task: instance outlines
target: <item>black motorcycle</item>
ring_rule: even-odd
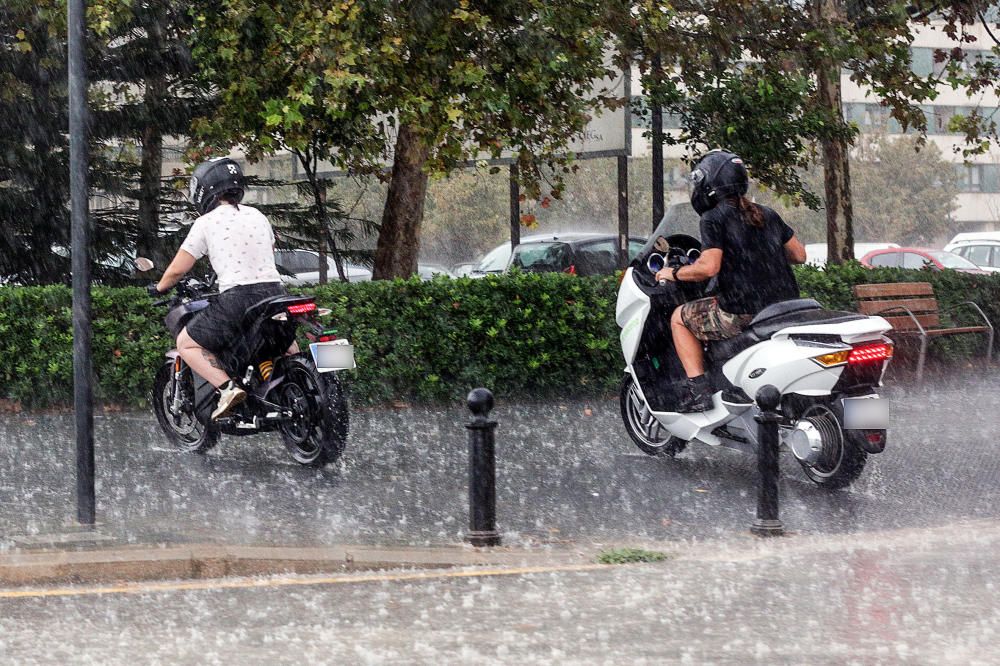
[[[329,310],[319,309],[311,296],[275,296],[260,301],[246,310],[241,327],[243,335],[217,356],[224,369],[247,391],[247,399],[224,417],[212,421],[210,417],[219,396],[213,386],[191,370],[174,348],[166,354],[167,360],[156,373],[151,400],[160,426],[170,441],[180,450],[201,453],[214,447],[220,434],[243,436],[278,430],[292,457],[300,464],[318,467],[337,460],[346,448],[349,425],[349,405],[337,370],[354,368],[353,346],[317,320]],[[191,277],[180,280],[171,297],[155,304],[169,306],[165,323],[174,339],[196,313],[209,306],[215,296],[213,278],[203,282]],[[310,343],[308,352],[286,355],[300,325]]]

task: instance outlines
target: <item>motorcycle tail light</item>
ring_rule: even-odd
[[[881,341],[880,343],[860,345],[855,347],[850,351],[848,359],[850,365],[886,361],[892,358],[893,352],[893,345]]]
[[[813,358],[813,360],[823,367],[832,367],[842,365],[848,362],[851,354],[853,350],[849,349],[845,349],[834,352],[821,355]]]
[[[313,302],[291,305],[287,307],[287,313],[294,315],[304,314],[306,313],[316,311],[318,306]]]

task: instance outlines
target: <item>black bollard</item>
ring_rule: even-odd
[[[494,395],[486,388],[477,388],[470,392],[467,398],[467,404],[474,417],[473,421],[465,426],[469,431],[469,484],[470,528],[465,540],[475,547],[500,545],[500,537],[496,530],[495,444],[494,433],[498,422],[488,420],[488,415],[494,405]]]
[[[751,527],[751,533],[760,536],[778,536],[784,533],[783,525],[779,518],[778,481],[779,470],[778,457],[779,437],[778,437],[780,417],[776,412],[780,402],[780,393],[777,388],[771,385],[766,385],[757,392],[756,401],[761,413],[754,418],[758,423],[758,469],[760,478],[756,518]]]

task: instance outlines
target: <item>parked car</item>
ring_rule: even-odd
[[[507,241],[497,246],[484,255],[469,273],[468,277],[480,278],[490,274],[498,274],[505,271],[510,261],[512,245]],[[522,243],[545,240],[555,240],[559,235],[547,234],[533,234],[521,238]]]
[[[866,254],[860,260],[863,265],[870,268],[883,267],[914,269],[928,268],[932,270],[952,269],[964,272],[983,274],[988,273],[974,263],[954,253],[942,250],[923,248],[900,247],[873,251]]]
[[[984,270],[990,272],[1000,272],[1000,232],[994,231],[992,232],[978,232],[958,233],[943,249],[952,252],[972,262]]]
[[[517,268],[529,272],[562,272],[584,276],[597,275],[611,275],[620,267],[617,258],[618,237],[614,235],[589,233],[556,235],[553,239],[533,240],[521,243],[514,250],[506,269]],[[629,240],[629,260],[636,256],[646,243],[646,239],[632,236]]]
[[[275,251],[275,261],[282,275],[282,281],[289,285],[298,285],[317,284],[319,280],[319,256],[318,252],[302,249],[280,249]],[[362,266],[350,264],[344,264],[344,269],[349,282],[371,281],[372,274],[371,270]],[[327,255],[327,262],[328,280],[333,281],[339,280],[335,262]]]
[[[425,263],[418,263],[417,272],[421,280],[427,281],[439,275],[451,278],[456,277],[444,266],[439,264]]]
[[[469,276],[476,268],[479,262],[463,262],[453,265],[450,272],[456,277],[464,277]]]
[[[826,265],[828,256],[828,247],[826,243],[812,243],[805,245],[806,255],[806,263],[812,265],[823,267]],[[900,247],[894,243],[854,243],[854,257],[859,258],[871,251],[892,248]]]

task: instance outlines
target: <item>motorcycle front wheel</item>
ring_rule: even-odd
[[[181,412],[175,414],[171,412],[174,400],[173,389],[174,361],[171,360],[161,366],[155,377],[151,400],[159,425],[173,446],[181,451],[193,453],[204,453],[216,445],[218,440],[218,432],[207,423],[200,420],[193,410],[194,394],[193,380],[190,369],[185,367],[182,371],[180,379],[182,396]]]
[[[649,456],[667,456],[672,457],[686,447],[685,441],[670,434],[651,413],[641,395],[632,375],[626,374],[620,389],[620,407],[626,430],[637,447]]]
[[[349,406],[342,383],[335,373],[318,373],[311,360],[303,356],[293,356],[283,360],[283,382],[277,387],[276,402],[294,412],[292,420],[281,425],[280,432],[286,447],[294,460],[302,465],[318,467],[334,462],[341,456],[346,446],[349,429]]]

